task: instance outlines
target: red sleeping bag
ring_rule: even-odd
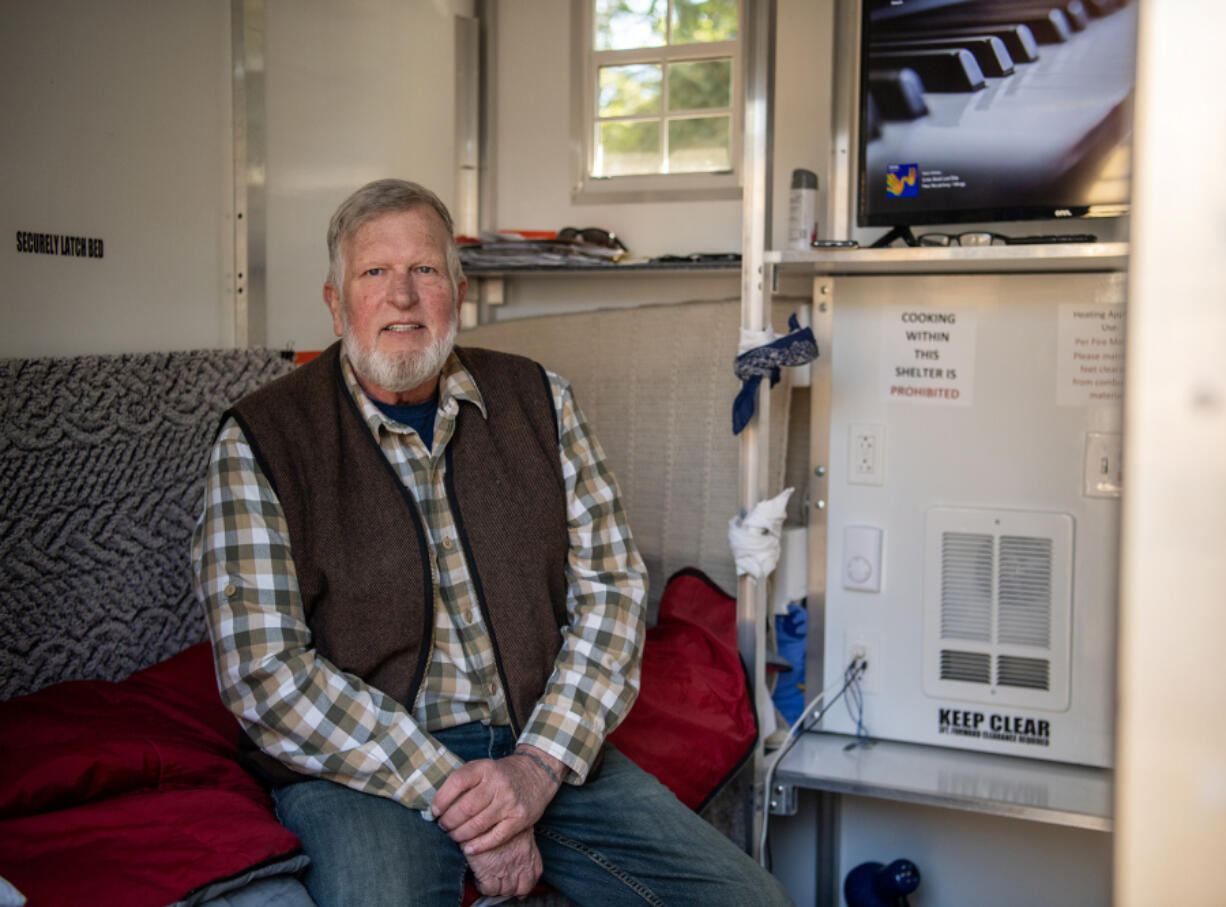
[[[700,571],[686,568],[671,576],[661,599],[657,624],[648,631],[643,658],[640,694],[628,716],[608,739],[617,748],[660,781],[691,809],[700,810],[745,763],[757,738],[757,725],[752,698],[737,647],[736,601]]]
[[[267,792],[234,761],[238,724],[219,699],[209,645],[202,643],[117,683],[90,680],[62,683],[0,703],[0,875],[17,887],[32,905],[165,905],[185,899],[192,891],[286,859],[300,850],[297,838],[276,821]]]

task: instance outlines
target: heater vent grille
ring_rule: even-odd
[[[942,583],[941,634],[943,639],[966,640],[989,642],[991,638],[993,539],[989,534],[946,533],[943,540],[941,571]]]
[[[1051,539],[1003,536],[999,540],[998,612],[1000,626],[998,642],[1047,648],[1050,642],[1052,591],[1052,544]]]
[[[1067,515],[998,511],[940,509],[928,512],[929,571],[925,599],[925,686],[930,695],[1042,708],[1067,708],[1071,591],[1072,521]]]
[[[950,680],[986,684],[991,683],[991,659],[989,654],[951,650],[942,650],[940,675],[942,680]]]
[[[1036,659],[1003,655],[997,659],[997,683],[1003,686],[1008,686],[1044,690],[1049,689],[1050,677],[1050,662],[1046,659]]]

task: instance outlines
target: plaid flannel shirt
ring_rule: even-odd
[[[415,431],[385,416],[363,393],[343,355],[344,379],[377,443],[412,495],[428,533],[435,593],[434,643],[423,687],[411,710],[315,654],[300,594],[283,511],[238,424],[226,421],[210,457],[202,512],[193,540],[196,593],[204,607],[215,654],[221,695],[259,747],[299,770],[425,810],[447,775],[462,763],[430,733],[469,722],[508,723],[505,696],[498,679],[491,638],[485,627],[444,488],[445,452],[462,405],[486,407],[473,378],[453,354],[442,372],[432,451],[428,451]],[[559,428],[559,454],[565,484],[570,550],[567,567],[569,623],[549,681],[518,741],[544,750],[564,763],[568,783],[582,783],[606,736],[626,715],[637,693],[644,629],[645,571],[603,453],[563,378],[548,372]]]

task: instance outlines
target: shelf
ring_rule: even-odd
[[[822,732],[802,735],[777,769],[773,783],[948,808],[1107,832],[1112,828],[1112,772],[1106,769],[891,741],[878,741],[869,746],[846,747],[856,739],[846,735]]]
[[[931,273],[1009,273],[1026,272],[1123,271],[1127,269],[1128,244],[1117,242],[968,247],[907,247],[839,249],[827,249],[807,251],[780,250],[766,251],[764,261],[790,273],[802,272],[819,275],[918,274]]]
[[[579,264],[543,265],[536,264],[465,267],[465,277],[492,278],[516,276],[545,277],[555,276],[566,277],[593,274],[604,276],[641,274],[662,275],[685,275],[689,274],[712,275],[740,275],[741,263],[737,261],[691,262],[669,262],[635,261],[635,262]]]

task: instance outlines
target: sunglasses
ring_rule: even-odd
[[[565,227],[557,232],[556,239],[565,242],[583,242],[587,244],[619,249],[623,251],[628,251],[626,247],[617,237],[614,233],[601,228],[592,227],[584,228]]]

